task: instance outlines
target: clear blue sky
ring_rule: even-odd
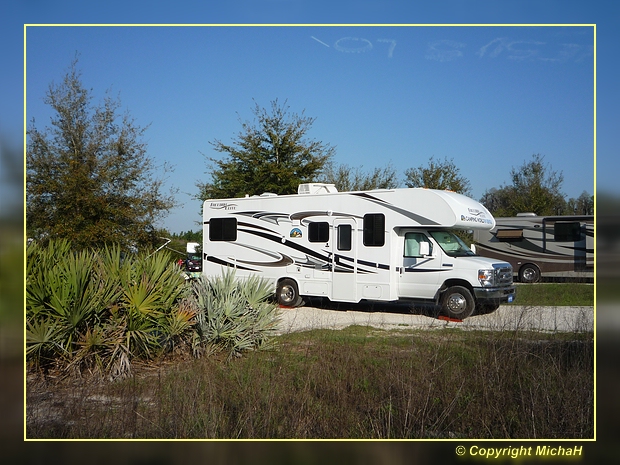
[[[165,173],[169,185],[179,188],[179,205],[161,225],[174,232],[198,228],[200,203],[192,197],[197,193],[196,182],[208,179],[205,156],[218,156],[209,143],[216,139],[231,143],[240,128],[239,119],[251,120],[254,101],[267,108],[273,99],[286,100],[292,111],[317,118],[308,136],[336,146],[335,162],[372,169],[390,163],[401,173],[408,168],[427,164],[429,157],[452,159],[472,184],[472,197],[479,199],[486,190],[510,182],[509,170],[530,160],[533,153],[541,153],[554,170],[564,173],[563,191],[568,198],[594,192],[594,32],[592,26],[532,27],[282,26],[250,27],[246,26],[112,27],[31,26],[27,28],[27,120],[35,118],[37,127],[48,125],[50,114],[42,99],[50,83],[61,79],[77,51],[84,85],[93,89],[96,102],[110,89],[141,126],[151,125],[146,134],[150,155],[158,162],[174,164],[174,171]],[[559,1],[537,2],[467,2],[436,2],[434,7],[415,7],[406,2],[341,2],[322,9],[317,2],[277,0],[254,2],[237,0],[221,6],[158,7],[157,1],[139,9],[129,2],[92,2],[64,12],[38,1],[25,2],[39,7],[14,12],[23,24],[94,23],[230,24],[397,23],[521,23],[586,24],[607,22],[597,26],[598,82],[598,189],[620,191],[614,176],[618,166],[611,138],[612,127],[617,129],[617,117],[609,99],[601,99],[601,92],[617,85],[611,75],[602,79],[601,70],[613,71],[618,64],[609,62],[619,40],[609,13],[581,2]],[[7,112],[23,102],[18,86],[0,115],[3,128],[21,130],[21,122]],[[73,7],[79,2],[63,2]]]

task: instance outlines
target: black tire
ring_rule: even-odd
[[[540,281],[541,274],[539,269],[536,265],[530,264],[526,264],[521,267],[519,271],[519,281],[522,283],[536,283]]]
[[[445,291],[441,299],[441,312],[445,315],[451,318],[463,320],[473,314],[475,307],[475,302],[471,293],[467,288],[460,286],[452,286]]]
[[[298,287],[295,281],[288,279],[284,279],[279,282],[277,287],[276,294],[277,300],[279,305],[286,307],[295,307],[299,306],[304,302],[299,294]]]

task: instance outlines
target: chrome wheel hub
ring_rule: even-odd
[[[460,294],[452,294],[448,300],[447,305],[450,310],[455,313],[461,312],[465,310],[467,306],[467,302],[464,296]]]

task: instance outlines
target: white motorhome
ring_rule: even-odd
[[[509,262],[521,282],[526,283],[534,283],[540,281],[543,277],[586,280],[591,281],[594,276],[594,215],[578,216],[538,216],[533,213],[522,213],[515,217],[496,218],[496,226],[489,230],[475,230],[474,235],[474,242],[476,250],[480,255]]]
[[[260,275],[272,282],[279,303],[283,306],[301,306],[303,296],[318,296],[341,302],[415,300],[435,302],[448,317],[463,319],[475,311],[486,312],[494,310],[503,302],[513,301],[515,293],[510,263],[476,256],[450,229],[491,229],[496,225],[492,215],[479,203],[465,196],[452,192],[418,188],[351,192],[338,192],[333,184],[300,184],[297,195],[265,194],[251,197],[210,200],[204,201],[203,274],[207,276],[220,276],[223,267],[234,267],[238,276]]]

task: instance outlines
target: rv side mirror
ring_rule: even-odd
[[[430,246],[429,242],[420,242],[419,247],[419,252],[422,257],[430,255]]]
[[[475,254],[476,254],[476,248],[475,244],[472,243],[470,247],[471,251]]]

